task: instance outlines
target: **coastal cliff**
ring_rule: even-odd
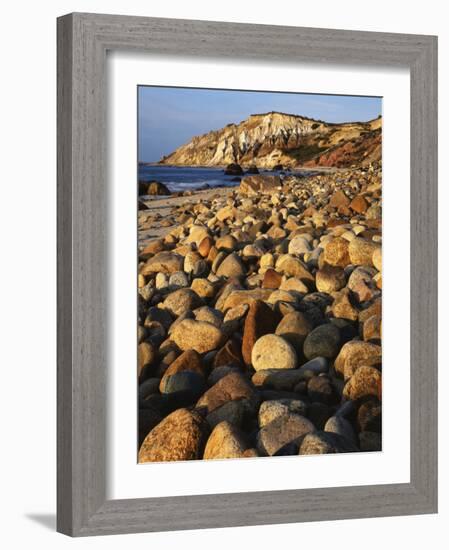
[[[353,165],[364,166],[381,159],[381,116],[369,122],[330,123],[301,116],[276,112],[254,114],[238,124],[229,124],[223,128],[193,138],[188,142],[160,160],[160,164],[186,166],[219,166],[237,163],[243,166],[256,165],[261,168],[272,168],[278,165],[290,168],[305,166],[327,166],[348,167]]]

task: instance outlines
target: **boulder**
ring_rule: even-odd
[[[271,268],[266,270],[262,283],[262,288],[273,289],[277,289],[280,287],[283,278],[281,274]]]
[[[302,351],[302,347],[305,339],[311,331],[313,327],[307,318],[302,312],[294,311],[285,315],[277,326],[275,332],[277,335],[281,336],[291,344],[298,352]]]
[[[370,398],[359,406],[357,413],[357,424],[360,430],[380,433],[382,429],[382,410],[380,402],[377,398]]]
[[[307,359],[312,359],[316,357],[323,357],[329,359],[331,359],[337,356],[340,349],[340,333],[337,327],[332,324],[328,323],[317,327],[308,334],[304,342],[303,350],[304,354]]]
[[[342,416],[338,415],[339,416],[333,416],[328,419],[324,427],[325,432],[337,433],[355,445],[357,445],[357,439],[353,428],[350,422]]]
[[[226,175],[237,176],[243,175],[243,171],[240,165],[236,163],[232,163],[227,165],[224,171],[225,176]]]
[[[203,417],[196,412],[182,408],[173,412],[153,428],[145,438],[140,448],[138,458],[138,463],[171,461],[200,459],[209,434],[209,425]]]
[[[199,307],[202,305],[202,301],[198,295],[194,291],[189,288],[182,288],[168,294],[162,305],[163,308],[171,314],[176,317],[183,315],[190,311]]]
[[[351,263],[351,260],[349,254],[349,242],[345,239],[341,237],[336,237],[328,242],[325,246],[323,254],[323,260],[330,265],[340,267],[345,267]]]
[[[223,421],[215,426],[207,441],[203,458],[207,460],[213,459],[243,458],[245,449],[248,447],[243,435],[237,428],[226,421]]]
[[[169,375],[164,375],[165,379],[164,382],[164,390],[162,393],[170,394],[180,392],[187,392],[192,395],[192,399],[198,399],[206,390],[206,383],[203,375],[196,372],[185,371],[179,372]]]
[[[160,195],[164,196],[171,195],[170,191],[166,185],[160,182],[156,181],[150,181],[152,182],[148,182],[147,193],[145,194],[150,195]]]
[[[169,274],[183,270],[184,257],[180,255],[172,252],[164,251],[158,253],[147,261],[139,272],[144,276],[156,273],[162,273]]]
[[[288,250],[289,254],[298,256],[306,253],[311,251],[310,245],[307,239],[300,235],[294,237],[289,241]]]
[[[295,399],[291,399],[283,398],[285,399],[270,400],[264,401],[259,408],[258,419],[259,427],[262,428],[264,427],[274,420],[284,415],[288,415],[292,413],[298,414],[303,416],[306,412],[306,405],[303,400]]]
[[[365,213],[369,206],[369,205],[364,196],[362,195],[358,195],[353,198],[353,199],[349,205],[349,209],[350,208],[355,212],[359,214],[361,214]]]
[[[330,380],[327,376],[323,375],[318,376],[313,376],[308,380],[307,389],[307,393],[310,401],[315,402],[321,402],[330,405],[336,401],[336,397],[334,389]]]
[[[382,249],[381,247],[377,247],[374,251],[372,257],[372,263],[376,269],[380,272],[382,271]]]
[[[262,428],[259,432],[257,438],[257,449],[262,456],[273,456],[277,454],[295,454],[294,451],[298,452],[299,445],[303,437],[308,433],[315,431],[315,427],[308,419],[301,415],[291,413],[280,416]]]
[[[190,350],[185,351],[171,363],[165,372],[160,382],[159,388],[162,394],[165,392],[165,385],[169,376],[182,372],[193,372],[204,377],[206,373],[206,371],[199,354],[194,350],[190,349]]]
[[[292,345],[286,340],[280,336],[273,334],[266,334],[257,340],[252,348],[251,357],[252,366],[256,371],[261,370],[265,370],[270,368],[281,369],[295,369],[297,365],[297,355]]]
[[[306,435],[301,444],[299,450],[299,455],[326,454],[342,453],[353,452],[357,452],[358,448],[350,441],[347,440],[342,436],[336,433],[321,431],[317,431]]]
[[[344,271],[342,267],[333,266],[325,264],[321,269],[317,271],[316,276],[316,287],[318,291],[330,294],[341,289],[345,286],[346,282],[346,276]]]
[[[254,388],[250,382],[240,373],[233,372],[220,379],[217,383],[204,393],[195,406],[200,409],[205,408],[208,414],[222,406],[227,402],[242,399],[246,399],[251,403],[257,403],[257,396]]]
[[[350,259],[351,264],[358,265],[373,266],[373,255],[376,249],[379,248],[379,244],[359,237],[357,237],[350,242],[348,247],[348,251]]]
[[[376,368],[369,366],[360,366],[346,383],[343,392],[343,396],[348,399],[355,400],[369,396],[378,398],[380,401],[382,392],[381,373]]]
[[[344,344],[335,360],[334,366],[335,370],[347,379],[361,366],[371,366],[380,365],[382,361],[382,350],[380,346],[372,343],[354,340]]]
[[[294,277],[300,279],[305,285],[309,286],[314,284],[315,280],[313,276],[308,269],[306,265],[297,258],[289,254],[284,254],[279,257],[276,263],[276,271],[277,271],[289,277]]]
[[[359,314],[358,310],[354,304],[350,290],[347,288],[343,288],[341,291],[334,293],[334,301],[331,307],[332,315],[337,319],[344,319],[350,321],[357,321]]]
[[[244,264],[240,257],[236,253],[232,253],[225,257],[218,267],[215,274],[219,277],[243,277],[246,273],[246,269]]]
[[[229,401],[227,402],[207,415],[206,419],[212,429],[221,422],[226,421],[235,426],[241,427],[249,416],[255,414],[255,409],[253,404],[249,401],[245,399],[239,399],[241,400]],[[214,369],[215,371],[219,369]]]
[[[221,330],[208,322],[189,319],[184,319],[176,326],[171,335],[172,339],[179,348],[184,351],[189,350],[194,350],[201,354],[219,348],[224,342],[225,337]]]
[[[147,342],[143,342],[138,345],[138,375],[140,376],[144,368],[148,366],[153,364],[157,356],[157,351],[151,343]]]
[[[329,202],[330,206],[338,209],[340,207],[348,207],[350,203],[350,200],[345,194],[342,190],[338,190],[333,193]]]
[[[261,300],[256,300],[249,305],[249,309],[245,320],[243,333],[242,350],[243,361],[249,366],[251,363],[251,356],[253,347],[256,341],[265,334],[273,333],[276,329],[276,325],[279,319],[279,314],[275,313],[266,303]]]
[[[248,195],[246,196],[265,194],[273,194],[278,191],[282,184],[280,177],[272,175],[252,175],[250,176],[245,176],[241,181],[238,191],[240,195]]]

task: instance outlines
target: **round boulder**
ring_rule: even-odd
[[[295,369],[297,365],[297,355],[292,345],[286,340],[280,336],[273,334],[267,334],[258,339],[254,345],[251,355],[251,360],[253,367],[256,371],[260,370],[264,370],[272,368],[281,369]]]
[[[335,325],[328,323],[319,326],[309,333],[304,342],[303,351],[306,358],[310,360],[316,357],[322,357],[330,359],[336,357],[340,349],[340,333],[338,329]]]
[[[200,353],[205,353],[221,347],[224,342],[224,335],[221,330],[210,323],[203,321],[198,321],[190,319],[184,319],[176,326],[171,335],[172,339],[179,348],[184,351],[189,350],[194,350]]]

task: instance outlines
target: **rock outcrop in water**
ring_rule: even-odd
[[[229,124],[223,128],[200,136],[196,136],[167,156],[161,159],[160,164],[190,166],[223,166],[235,163],[245,167],[256,166],[262,168],[273,168],[280,165],[285,168],[293,168],[299,166],[330,166],[349,167],[354,165],[363,166],[381,159],[381,117],[368,122],[353,122],[337,124],[320,121],[301,116],[276,112],[261,114],[254,114],[238,124]]]

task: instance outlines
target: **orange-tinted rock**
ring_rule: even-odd
[[[161,239],[157,239],[147,244],[140,254],[142,256],[153,255],[158,253],[164,250],[164,244],[162,240]]]
[[[334,294],[334,301],[331,307],[332,312],[335,318],[344,319],[354,321],[358,319],[358,311],[352,302],[350,292],[347,288],[343,288],[342,290]]]
[[[374,242],[370,241],[357,237],[350,242],[348,247],[348,251],[350,259],[350,263],[355,265],[359,265],[372,266],[373,264],[372,259],[374,251],[379,247],[379,244]]]
[[[172,339],[182,351],[192,349],[200,353],[205,353],[212,350],[217,349],[223,344],[225,337],[221,330],[207,322],[188,319],[184,319],[176,326],[171,335]]]
[[[171,274],[177,271],[182,271],[184,259],[181,255],[165,251],[164,252],[160,252],[148,260],[141,270],[141,275],[148,275],[159,272]]]
[[[298,278],[307,285],[314,283],[314,277],[309,271],[306,265],[298,259],[288,254],[284,254],[279,257],[276,263],[276,270],[290,277],[294,277]]]
[[[274,270],[275,269],[267,269],[267,270],[264,275],[264,278],[262,284],[262,288],[277,289],[278,289],[282,282],[282,275]]]
[[[338,190],[333,193],[333,194],[329,202],[329,206],[336,208],[348,206],[350,204],[350,200],[349,199],[342,190]]]
[[[373,367],[369,366],[360,366],[354,373],[345,386],[343,392],[343,396],[348,399],[355,400],[368,396],[372,396],[381,399],[382,387],[380,371]]]
[[[346,280],[346,276],[344,270],[340,267],[328,265],[324,265],[316,274],[316,287],[318,291],[327,293],[331,293],[339,290],[345,286]]]
[[[223,421],[216,425],[211,434],[206,444],[203,458],[207,460],[212,459],[242,458],[247,446],[243,434],[234,426],[227,421]]]
[[[334,367],[336,371],[348,378],[361,366],[366,365],[379,365],[382,360],[381,347],[372,343],[361,341],[351,341],[344,344],[335,360]]]
[[[151,430],[143,442],[139,450],[138,463],[201,459],[209,433],[209,427],[207,422],[199,413],[185,409],[178,409],[169,415]]]
[[[382,302],[381,298],[377,298],[370,306],[365,309],[361,310],[359,314],[359,320],[360,322],[364,322],[370,317],[374,315],[378,315],[381,316],[382,314]]]
[[[361,214],[365,213],[369,206],[368,202],[366,200],[363,195],[358,195],[351,201],[350,205],[349,205],[351,209],[357,213]]]
[[[341,237],[336,237],[327,243],[324,249],[323,256],[323,260],[327,263],[333,266],[344,267],[350,264],[350,259],[348,249],[349,245],[348,241]]]
[[[247,365],[251,365],[251,355],[253,347],[256,341],[262,336],[269,333],[274,333],[279,320],[279,314],[274,312],[267,304],[260,300],[256,300],[251,304],[247,315],[245,321],[243,334],[242,351],[243,360]]]
[[[212,237],[208,236],[207,236],[203,238],[198,246],[198,251],[202,257],[207,258],[210,252],[210,251],[214,244],[214,241]]]
[[[373,315],[364,322],[363,327],[363,339],[366,341],[377,342],[381,342],[381,326],[382,324],[381,317],[377,315]]]

